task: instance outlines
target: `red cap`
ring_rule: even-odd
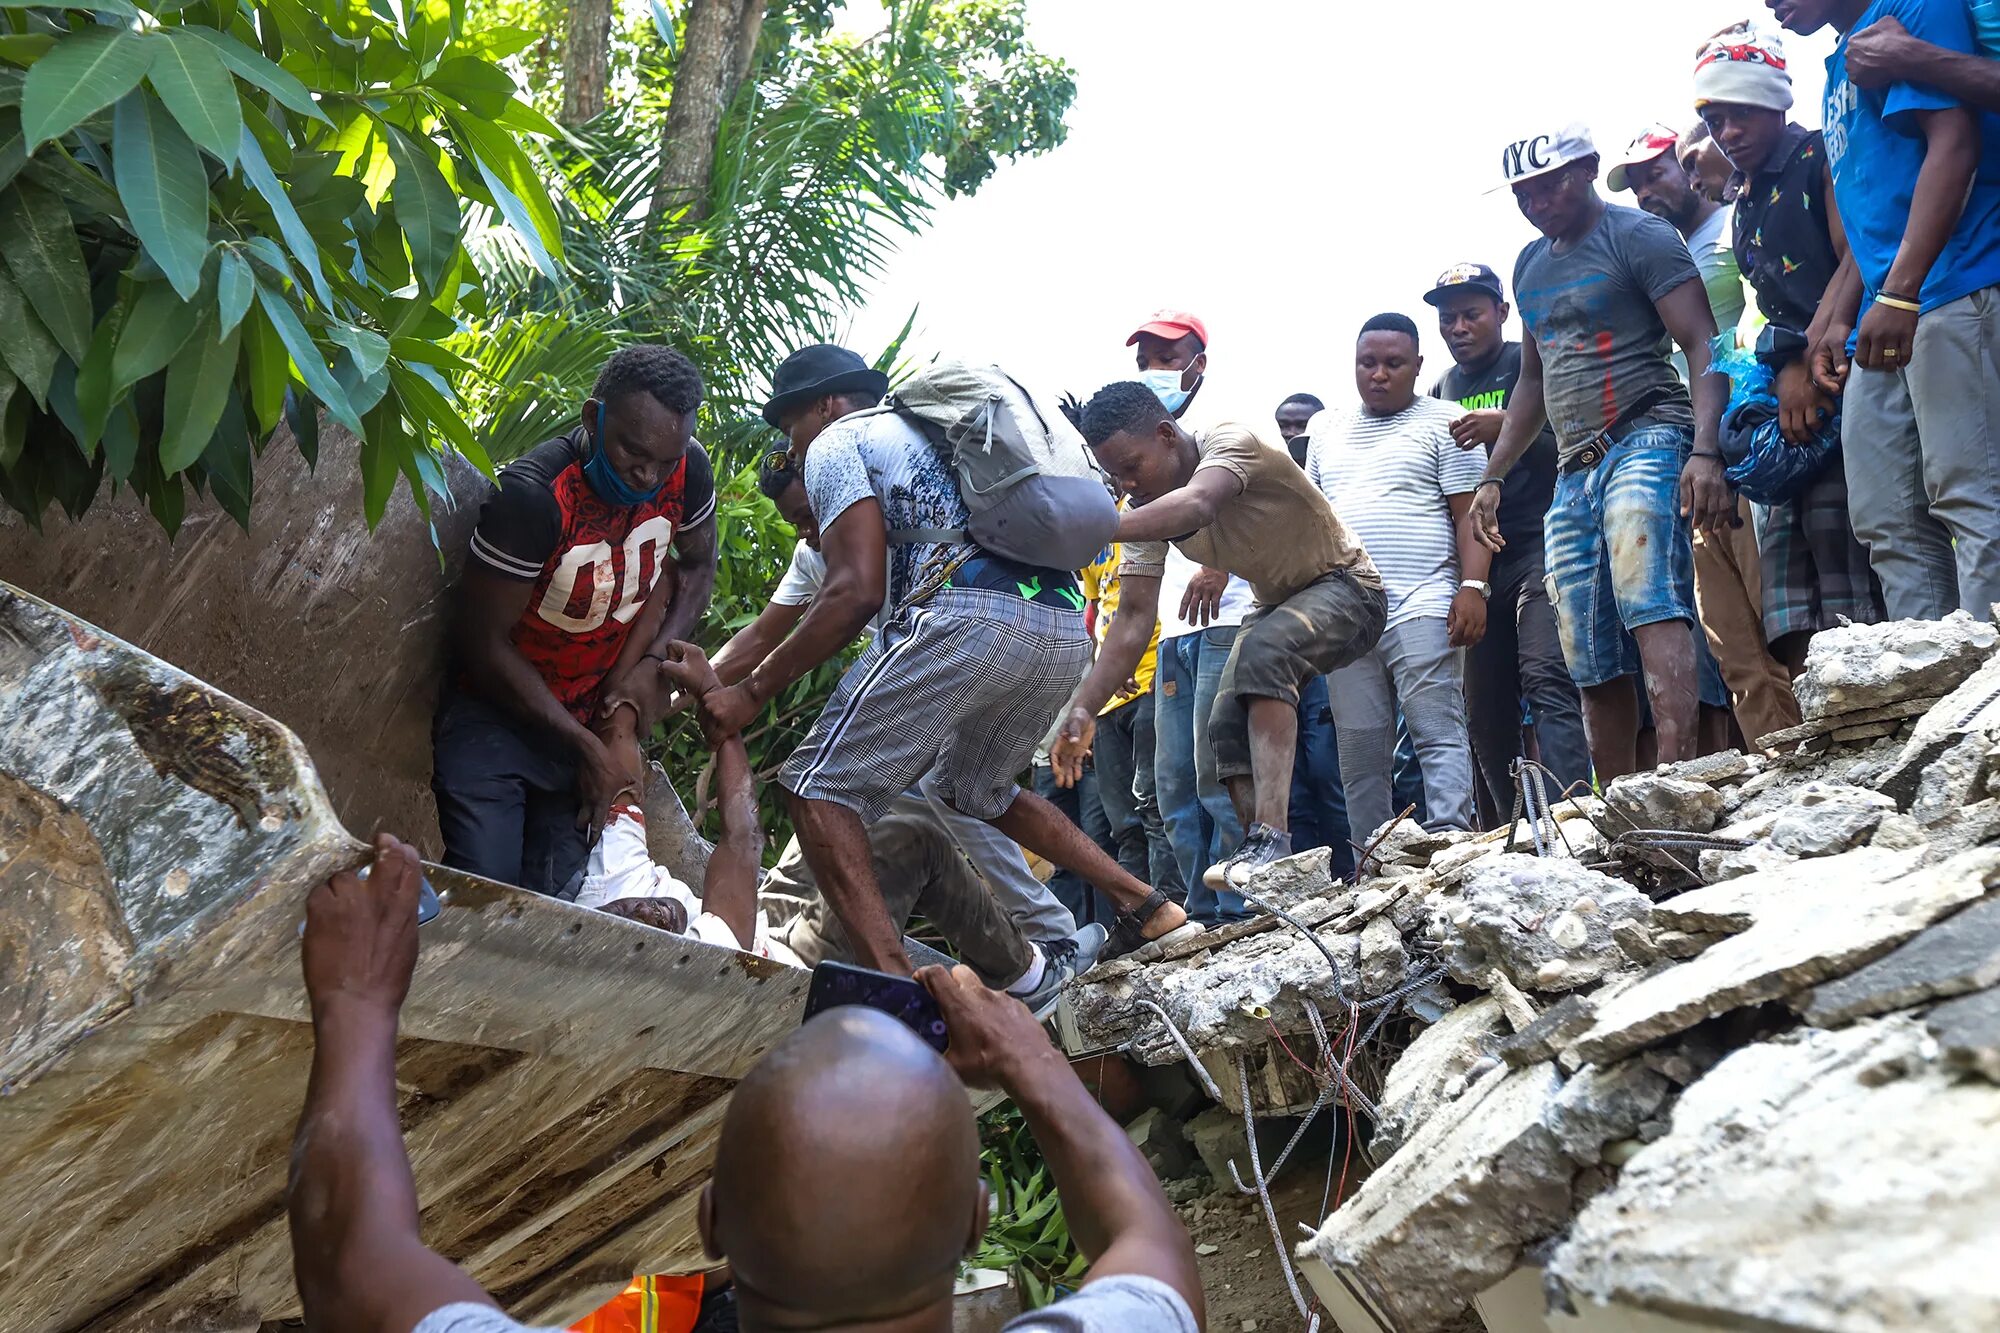
[[[1148,334],[1175,342],[1191,333],[1198,338],[1205,349],[1209,340],[1204,324],[1200,318],[1188,312],[1164,309],[1152,313],[1145,322],[1128,337],[1126,346],[1134,345],[1141,335]]]
[[[1627,168],[1648,163],[1675,149],[1680,135],[1671,127],[1658,122],[1640,133],[1626,149],[1621,159],[1611,167],[1606,176],[1606,183],[1613,192],[1621,192],[1630,189]]]

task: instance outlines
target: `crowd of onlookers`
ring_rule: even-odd
[[[482,514],[459,592],[453,669],[435,720],[435,790],[450,864],[693,936],[808,964],[835,957],[908,974],[908,918],[936,925],[968,966],[923,973],[951,1032],[950,1067],[890,1020],[835,1011],[781,1044],[737,1090],[699,1221],[711,1255],[732,1261],[741,1327],[950,1327],[951,1274],[985,1219],[971,1119],[952,1073],[1011,1092],[1041,1139],[1079,1244],[1098,1265],[1081,1297],[1010,1326],[1026,1330],[1195,1329],[1202,1308],[1189,1245],[1142,1162],[1032,1024],[1093,960],[1169,942],[1248,912],[1261,867],[1315,845],[1345,874],[1377,830],[1405,811],[1435,829],[1506,821],[1528,761],[1566,788],[1777,733],[1799,718],[1791,687],[1811,635],[1841,622],[1985,612],[2000,593],[2000,8],[1996,0],[1767,0],[1785,29],[1838,28],[1820,132],[1798,126],[1781,38],[1745,23],[1705,41],[1693,65],[1690,105],[1607,159],[1581,125],[1518,138],[1500,153],[1500,177],[1538,233],[1505,276],[1483,262],[1453,263],[1421,295],[1452,364],[1426,375],[1427,330],[1405,314],[1377,315],[1356,331],[1353,398],[1323,385],[1277,404],[1274,427],[1204,418],[1210,330],[1187,311],[1161,311],[1130,332],[1137,376],[1056,408],[995,368],[943,361],[898,384],[845,348],[809,346],[777,366],[763,416],[783,436],[758,481],[801,537],[770,606],[709,657],[694,645],[718,560],[714,477],[690,430],[704,387],[688,359],[665,347],[628,348],[608,361],[575,429],[508,466]],[[319,1327],[517,1329],[466,1276],[423,1247],[394,1108],[395,1018],[416,958],[414,854],[385,839],[370,883],[339,876],[309,903],[304,962],[319,1044],[296,1160],[293,1218],[302,1296]],[[641,739],[673,711],[695,718],[713,749],[722,838],[699,869],[656,864],[646,837]],[[798,836],[766,878],[744,728],[865,634],[868,644],[778,774]],[[810,901],[792,922],[765,921],[759,884]],[[1044,885],[1023,850],[1057,868]]]

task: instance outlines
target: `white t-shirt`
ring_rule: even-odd
[[[831,527],[848,507],[863,499],[874,498],[882,508],[886,530],[964,529],[970,518],[953,470],[927,438],[898,413],[882,413],[843,419],[827,427],[811,445],[801,472],[810,506],[822,532]],[[925,581],[958,556],[976,549],[967,543],[890,543],[888,605],[900,608]]]
[[[1483,450],[1461,450],[1448,429],[1461,412],[1457,406],[1421,394],[1406,410],[1383,418],[1358,407],[1320,412],[1310,420],[1306,472],[1357,535],[1383,578],[1388,605],[1388,629],[1418,618],[1447,616],[1459,585],[1456,529],[1446,497],[1473,492],[1487,463]]]
[[[1048,1307],[1015,1317],[1004,1326],[1003,1333],[1199,1333],[1191,1310],[1179,1293],[1153,1277],[1114,1276],[1090,1284],[1077,1293]],[[462,1303],[443,1307],[422,1319],[412,1333],[563,1333],[557,1328],[528,1328],[490,1306]]]
[[[825,556],[800,540],[796,545],[792,559],[771,598],[774,604],[788,606],[808,605],[824,586],[827,575]],[[879,629],[888,617],[889,606],[886,600],[884,606],[871,620],[867,628],[871,633]]]
[[[659,898],[678,902],[687,916],[686,937],[798,965],[798,959],[781,945],[773,946],[762,910],[756,913],[753,942],[746,945],[721,918],[706,910],[700,898],[665,867],[651,861],[642,811],[634,805],[614,806],[612,816],[589,855],[575,905],[595,909],[625,898]]]
[[[1205,627],[1181,617],[1180,607],[1189,585],[1202,566],[1169,545],[1161,578],[1158,611],[1161,640],[1169,640],[1206,628],[1238,626],[1255,604],[1249,584],[1238,576],[1230,575],[1216,617]]]

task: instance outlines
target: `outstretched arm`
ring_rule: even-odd
[[[1073,697],[1059,737],[1050,752],[1053,776],[1061,787],[1073,786],[1081,777],[1083,758],[1090,753],[1098,711],[1130,681],[1156,629],[1160,576],[1121,573],[1119,605],[1093,665]]]
[[[703,909],[725,923],[745,950],[754,947],[757,906],[757,883],[763,844],[752,771],[740,733],[714,738],[721,836],[707,864],[703,889]],[[660,671],[678,688],[698,700],[723,687],[714,668],[698,647],[683,641],[667,645]]]
[[[1117,536],[1120,542],[1168,540],[1185,536],[1211,524],[1224,504],[1242,492],[1243,484],[1236,474],[1223,467],[1198,467],[1187,484],[1143,505],[1130,508],[1121,513]]]
[[[1018,1106],[1050,1168],[1071,1233],[1091,1265],[1085,1284],[1118,1275],[1151,1277],[1173,1289],[1186,1301],[1199,1326],[1205,1323],[1204,1304],[1192,1244],[1149,1165],[1125,1133],[1098,1104],[1018,1000],[983,986],[971,969],[927,967],[916,974],[938,1001],[949,1035],[946,1057],[968,1086],[1002,1089]]]
[[[399,1007],[407,994],[417,957],[417,903],[421,872],[415,850],[386,834],[379,837],[368,879],[346,872],[315,888],[307,899],[302,958],[316,1044],[305,1103],[295,1135],[288,1198],[295,1276],[308,1329],[330,1333],[407,1333],[428,1314],[453,1303],[496,1305],[476,1281],[422,1244],[415,1186],[399,1125],[394,1074]]]

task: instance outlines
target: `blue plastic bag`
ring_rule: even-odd
[[[1738,492],[1757,503],[1767,505],[1788,503],[1800,497],[1839,451],[1840,428],[1838,413],[1823,423],[1811,442],[1794,446],[1781,436],[1772,372],[1751,349],[1738,346],[1733,331],[1717,337],[1712,367],[1731,378],[1732,393],[1723,418],[1720,443],[1725,463],[1725,477]]]

